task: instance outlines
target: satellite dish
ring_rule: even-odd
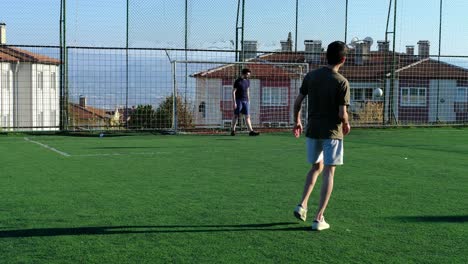
[[[349,45],[353,47],[355,47],[356,44],[359,40],[359,38],[355,37],[354,36],[351,40],[350,44]]]
[[[373,46],[372,45],[374,41],[371,37],[368,37],[364,38],[364,42],[365,41],[369,43],[369,46]]]

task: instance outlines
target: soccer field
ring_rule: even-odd
[[[306,173],[309,167],[305,160],[305,138],[296,139],[290,134],[263,134],[259,137],[214,135],[187,135],[169,136],[155,135],[88,137],[19,135],[0,136],[0,194],[0,263],[309,263],[466,263],[468,256],[468,128],[408,128],[404,129],[354,129],[345,141],[345,165],[338,168],[335,175],[335,188],[325,215],[332,228],[321,232],[310,231],[311,219],[304,223],[294,219],[293,210],[301,196]],[[313,212],[318,204],[320,177],[308,206]]]

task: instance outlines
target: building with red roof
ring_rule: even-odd
[[[4,131],[12,130],[13,127],[19,130],[58,130],[59,126],[59,97],[59,69],[60,61],[54,58],[22,49],[6,45],[5,28],[5,24],[0,23],[0,30],[2,33],[0,39],[0,129]]]
[[[391,53],[388,42],[378,41],[378,50],[372,51],[370,40],[352,42],[345,65],[339,71],[349,80],[351,91],[351,101],[350,110],[356,123],[379,123],[393,121],[410,124],[443,122],[452,123],[468,122],[468,69],[434,59],[429,56],[429,41],[418,41],[418,54],[414,54],[414,46],[407,46],[407,53]],[[287,126],[293,123],[293,105],[303,79],[305,67],[311,70],[326,66],[326,53],[319,40],[305,40],[306,51],[291,52],[291,45],[281,45],[290,49],[279,52],[265,53],[248,59],[243,66],[251,69],[251,119],[254,126]],[[232,85],[241,69],[239,64],[229,64],[193,74],[196,79],[196,97],[195,102],[199,110],[195,115],[195,123],[199,126],[228,126],[232,117]],[[379,105],[380,118],[370,121],[364,118],[364,112],[370,104]],[[377,88],[384,89],[384,97],[377,97],[373,91]],[[391,75],[394,67],[395,76]],[[366,111],[378,111],[374,109]]]

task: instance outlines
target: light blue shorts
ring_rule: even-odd
[[[307,161],[312,164],[316,164],[323,160],[324,165],[343,165],[343,157],[344,153],[343,144],[343,140],[337,139],[317,139],[306,137]]]

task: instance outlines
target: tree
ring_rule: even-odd
[[[129,128],[136,129],[155,128],[153,129],[162,128],[173,128],[173,97],[172,95],[165,98],[165,99],[159,106],[155,111],[151,105],[139,105],[136,109],[132,110],[128,124]],[[188,106],[184,103],[181,97],[177,97],[177,112],[178,128],[189,128],[193,126],[193,117],[192,113],[188,110]]]
[[[167,97],[160,105],[156,110],[157,122],[158,127],[163,128],[168,128],[172,127],[173,117],[173,95]],[[193,116],[189,109],[189,105],[185,104],[180,96],[177,96],[176,100],[177,110],[177,123],[179,128],[189,128],[193,126]]]
[[[156,128],[156,111],[153,109],[152,105],[138,105],[136,109],[132,109],[128,123],[129,128],[134,129],[155,128]]]

